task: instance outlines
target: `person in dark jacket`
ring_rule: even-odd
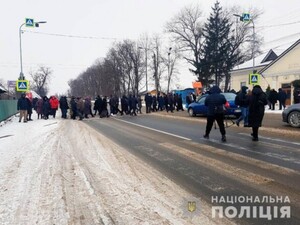
[[[33,108],[32,102],[30,98],[26,96],[27,97],[25,97],[28,103],[27,116],[27,121],[32,121],[32,118],[31,117],[33,112],[32,108]]]
[[[25,124],[27,121],[27,111],[29,107],[28,102],[26,98],[26,97],[25,93],[22,93],[20,98],[18,99],[17,106],[17,111],[18,109],[20,113],[19,122],[21,122],[22,118],[24,118],[23,121]]]
[[[268,103],[266,94],[263,91],[259,85],[255,85],[253,88],[252,93],[249,100],[249,119],[248,117],[249,126],[252,127],[252,136],[253,136],[252,140],[254,141],[258,141],[258,131],[260,126],[261,128],[263,118],[264,116],[265,106]]]
[[[107,100],[107,96],[104,96],[102,100],[101,112],[100,113],[100,118],[105,117],[109,117],[108,109],[107,106],[108,102]]]
[[[36,104],[36,112],[38,116],[38,120],[41,116],[41,120],[43,117],[43,99],[42,98],[38,99],[38,100]]]
[[[71,106],[72,115],[71,113],[71,119],[75,120],[76,118],[77,115],[78,117],[78,111],[76,99],[73,95],[71,98],[70,104]]]
[[[168,93],[167,98],[166,110],[167,112],[171,111],[171,113],[173,113],[174,107],[174,97],[172,93]]]
[[[240,91],[236,96],[235,101],[235,105],[240,106],[241,111],[241,115],[235,122],[238,127],[241,120],[242,122],[242,119],[244,123],[244,127],[247,127],[248,125],[248,117],[249,107],[248,109],[249,103],[249,96],[247,95],[247,91],[248,87],[244,86],[242,86]]]
[[[97,111],[99,116],[102,110],[102,98],[98,95],[96,98],[94,105],[94,114],[96,117],[97,113]]]
[[[121,99],[121,115],[128,114],[128,100],[126,96],[124,94]]]
[[[278,91],[279,108],[279,110],[282,110],[282,108],[285,109],[286,107],[286,102],[287,96],[286,92],[281,89],[283,88],[279,88]]]
[[[152,102],[152,96],[148,93],[146,93],[145,97],[146,109],[146,113],[150,113],[151,112]]]
[[[84,101],[84,117],[86,118],[90,118],[87,116],[91,115],[93,118],[94,116],[91,109],[92,106],[91,99],[90,97],[86,97]]]
[[[217,121],[222,137],[221,141],[226,142],[226,133],[224,123],[224,106],[226,103],[226,98],[221,93],[221,89],[217,86],[213,86],[210,90],[210,94],[206,97],[205,102],[205,106],[209,107],[208,108],[207,114],[207,118],[206,131],[203,137],[207,139],[209,138],[209,135],[213,125],[214,121]]]
[[[182,94],[180,94],[178,95],[177,104],[177,111],[181,110],[184,111],[183,107]]]
[[[278,98],[278,94],[276,90],[274,89],[272,89],[269,94],[269,96],[267,100],[269,100],[269,101],[271,105],[271,110],[275,110],[275,105],[277,102]]]
[[[67,118],[67,111],[69,108],[67,100],[67,97],[66,96],[62,96],[59,101],[59,106],[61,110],[62,115],[61,117],[65,119]]]
[[[45,120],[49,119],[49,116],[51,108],[50,105],[49,100],[47,96],[44,96],[43,99],[43,117]]]

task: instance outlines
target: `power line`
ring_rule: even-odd
[[[263,28],[274,27],[283,26],[295,24],[300,23],[300,21],[296,21],[294,22],[279,24],[272,25],[262,26],[257,26],[257,28]]]
[[[23,30],[23,32],[25,32],[39,34],[51,36],[55,36],[64,37],[75,38],[90,39],[94,39],[111,40],[117,40],[118,38],[102,37],[85,36],[71,35],[64,34],[50,33],[39,32],[33,31]]]
[[[275,39],[271,41],[265,42],[267,43],[269,43],[267,44],[271,43],[284,40],[290,38],[295,37],[300,35],[300,31],[299,33],[296,33],[281,37],[277,39]]]

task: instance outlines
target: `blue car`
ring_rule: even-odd
[[[203,95],[194,102],[188,105],[188,112],[190,116],[202,115],[205,116],[207,115],[207,108],[205,105],[205,100],[208,95],[209,94],[204,94],[206,95]],[[229,104],[229,106],[230,107],[226,108],[226,113],[225,115],[229,116],[233,116],[237,118],[241,115],[241,111],[239,107],[236,105],[235,104],[235,100],[236,94],[227,92],[229,93],[220,93],[225,96],[226,99]]]

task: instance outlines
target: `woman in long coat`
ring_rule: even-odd
[[[265,105],[267,105],[267,97],[265,93],[264,93],[259,85],[255,85],[253,88],[252,93],[250,97],[249,110],[249,114],[248,123],[249,127],[252,127],[252,136],[253,136],[252,140],[254,141],[258,141],[258,131],[260,126],[261,128],[263,117],[264,117]]]
[[[40,117],[40,115],[42,120],[43,116],[43,99],[40,98],[36,103],[36,111],[38,115],[38,120]]]

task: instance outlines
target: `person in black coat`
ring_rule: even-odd
[[[102,111],[102,107],[103,101],[102,103],[102,98],[98,95],[96,98],[94,105],[94,116],[98,115],[97,114],[97,111],[99,116]]]
[[[206,97],[205,102],[205,106],[209,107],[208,108],[207,113],[207,118],[206,131],[204,136],[203,137],[207,139],[209,138],[209,135],[213,125],[214,121],[216,120],[220,129],[220,132],[222,136],[222,137],[221,141],[226,142],[226,133],[224,123],[224,105],[225,105],[227,100],[226,100],[225,96],[221,94],[221,89],[217,86],[213,86],[210,90],[210,94]]]
[[[51,109],[48,97],[46,96],[44,96],[43,99],[43,115],[45,120],[49,119],[50,109]]]
[[[286,107],[286,102],[287,96],[286,92],[281,89],[283,88],[279,88],[278,91],[279,108],[279,110],[282,110],[282,108],[285,109]]]
[[[77,107],[77,103],[74,96],[72,96],[71,99],[70,103],[71,107],[72,114],[71,115],[71,119],[75,120],[77,115],[78,108]]]
[[[32,118],[31,118],[33,111],[32,109],[33,107],[31,100],[27,97],[26,98],[28,104],[27,115],[27,121],[32,121]]]
[[[67,111],[69,108],[67,100],[67,97],[66,96],[62,96],[59,101],[59,106],[61,110],[62,115],[61,117],[65,119],[67,118]]]
[[[152,96],[148,93],[146,93],[145,97],[146,109],[146,113],[150,113],[151,112],[152,102]]]
[[[269,96],[267,100],[269,100],[269,101],[271,104],[271,110],[275,110],[275,105],[277,102],[278,98],[278,94],[276,90],[274,89],[272,89],[269,94]]]
[[[126,96],[124,94],[121,99],[121,115],[128,114],[128,100]]]
[[[255,85],[253,88],[252,93],[249,100],[249,114],[248,123],[251,128],[252,126],[252,136],[253,136],[252,140],[254,141],[258,141],[258,131],[260,126],[261,128],[263,117],[264,117],[265,105],[267,105],[267,97],[259,85]]]

